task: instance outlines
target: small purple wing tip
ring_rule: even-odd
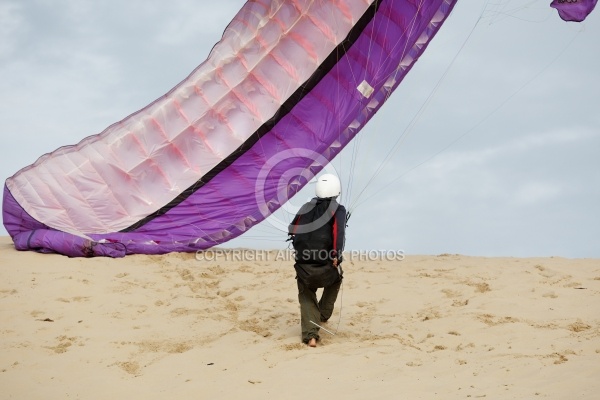
[[[597,0],[553,0],[550,6],[556,9],[563,20],[573,22],[580,22],[586,19],[587,16],[592,12],[596,5]]]

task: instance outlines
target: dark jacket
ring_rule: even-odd
[[[314,198],[309,202],[303,205],[289,225],[288,232],[292,237],[295,253],[295,266],[297,277],[308,285],[314,287],[321,287],[328,286],[340,278],[341,269],[333,268],[333,259],[338,258],[338,266],[341,262],[345,238],[346,212],[345,208],[332,198],[323,199],[319,198]]]

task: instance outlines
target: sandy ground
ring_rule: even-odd
[[[300,342],[299,311],[293,268],[285,252],[227,253],[219,255],[172,254],[159,256],[131,256],[121,259],[80,259],[15,251],[9,238],[0,238],[0,399],[108,399],[299,398],[386,399],[453,399],[476,398],[507,399],[599,399],[600,383],[600,260],[552,258],[483,258],[458,255],[416,256],[377,260],[360,259],[362,255],[345,260],[345,281],[334,315],[324,327],[337,334],[323,332],[318,348],[309,348]]]

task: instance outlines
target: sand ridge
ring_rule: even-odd
[[[317,393],[321,396],[430,399],[487,398],[594,398],[600,387],[600,260],[552,258],[486,258],[447,254],[432,256],[409,255],[403,260],[348,260],[344,262],[345,280],[335,313],[325,327],[337,335],[322,334],[321,344],[313,350],[300,343],[299,315],[293,269],[289,261],[271,257],[267,260],[198,260],[194,254],[137,255],[119,259],[81,259],[14,251],[9,238],[2,238],[0,245],[0,312],[1,322],[0,399],[84,398],[101,400],[111,396],[151,399],[223,397],[234,398],[300,398]]]

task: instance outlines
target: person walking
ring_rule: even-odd
[[[340,180],[334,174],[325,174],[318,178],[315,191],[315,197],[301,207],[289,226],[288,231],[295,250],[295,267],[298,290],[298,297],[300,305],[302,341],[311,347],[315,347],[320,338],[319,333],[319,325],[328,320],[332,315],[343,277],[343,272],[341,266],[345,239],[346,213],[345,207],[336,201],[341,192]],[[318,301],[316,290],[323,287],[323,293]]]

